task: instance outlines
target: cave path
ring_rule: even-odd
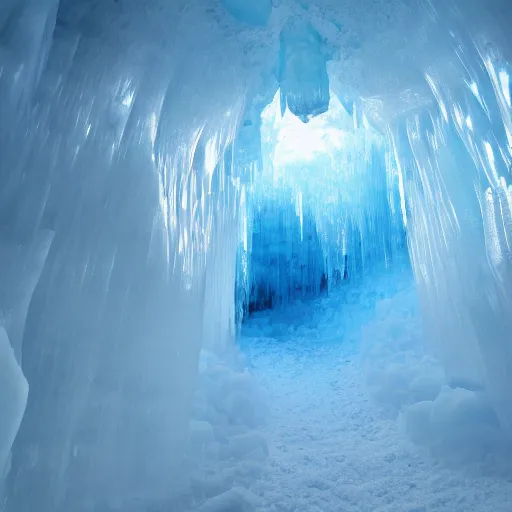
[[[359,364],[362,328],[373,316],[372,293],[356,290],[288,308],[281,312],[261,313],[251,320],[242,340],[242,348],[255,374],[261,382],[271,406],[263,432],[269,443],[269,461],[263,475],[251,488],[261,503],[259,511],[271,512],[511,512],[512,485],[508,482],[466,474],[463,467],[451,469],[437,465],[405,439],[396,419],[386,417],[368,396]]]

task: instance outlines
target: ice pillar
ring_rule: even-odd
[[[190,21],[175,18],[182,45],[195,48],[196,62],[183,61],[171,43],[167,53],[157,44],[139,45],[128,52],[118,33],[108,42],[61,27],[55,34],[49,59],[24,115],[9,127],[2,125],[1,152],[12,165],[7,166],[0,191],[10,200],[2,205],[2,221],[30,238],[42,227],[55,232],[47,263],[31,302],[22,347],[23,370],[30,387],[27,410],[15,443],[7,488],[7,511],[123,510],[165,502],[172,510],[186,475],[181,464],[203,330],[206,266],[212,237],[222,233],[211,230],[216,205],[224,204],[222,187],[214,193],[206,187],[215,167],[205,155],[196,169],[192,168],[196,149],[216,139],[217,161],[232,141],[239,117],[233,99],[244,95],[239,81],[244,79],[230,50],[205,37],[197,43],[189,33]],[[219,66],[207,65],[214,57]]]

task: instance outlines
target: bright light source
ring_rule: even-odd
[[[256,193],[266,197],[273,196],[288,196],[297,209],[300,196],[301,208],[324,208],[329,205],[336,209],[342,203],[344,208],[360,209],[370,202],[376,174],[371,168],[372,148],[382,145],[382,137],[369,127],[361,126],[355,128],[352,117],[344,108],[336,95],[332,94],[328,112],[313,118],[309,123],[305,124],[288,111],[281,115],[280,96],[279,90],[273,101],[262,113],[261,140],[263,164],[262,171],[255,184]]]
[[[341,149],[349,137],[351,125],[350,117],[334,94],[332,95],[329,111],[311,119],[309,123],[305,124],[295,116],[287,109],[285,113],[281,118],[280,91],[278,91],[273,100],[262,113],[263,123],[271,126],[277,137],[273,159],[274,166],[280,167],[286,164],[300,162],[306,163],[311,162],[320,155],[330,154],[335,150]]]

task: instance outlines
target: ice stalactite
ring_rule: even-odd
[[[390,142],[395,153],[395,169],[402,175],[409,248],[422,304],[425,323],[431,335],[436,353],[441,358],[450,386],[486,392],[505,429],[512,429],[512,410],[509,393],[512,362],[512,346],[510,342],[511,316],[512,255],[510,241],[512,235],[510,162],[512,157],[511,136],[510,68],[499,50],[482,37],[471,39],[452,31],[454,60],[459,79],[451,81],[434,69],[426,71],[425,78],[435,100],[436,108],[410,117],[396,126],[390,133]]]
[[[281,108],[283,114],[287,106],[290,111],[304,122],[308,122],[311,118],[328,111],[330,98],[329,81],[326,65],[327,58],[321,37],[310,24],[298,18],[286,24],[281,33],[280,39],[281,45],[280,50],[279,79],[281,94]]]
[[[266,306],[286,303],[309,294],[314,296],[335,286],[348,277],[360,275],[370,270],[373,264],[382,260],[390,265],[396,255],[404,250],[404,229],[400,207],[399,181],[396,173],[387,173],[387,151],[384,137],[371,128],[362,113],[360,125],[344,108],[335,96],[331,97],[329,112],[319,115],[306,124],[287,111],[281,116],[280,92],[262,114],[262,166],[255,176],[248,202],[251,220],[250,233],[253,243],[248,270],[250,292],[265,302]]]
[[[209,316],[204,316],[205,304],[213,303],[222,291],[205,277],[215,268],[221,276],[224,245],[214,239],[228,230],[239,200],[235,171],[224,164],[224,156],[233,141],[242,114],[246,77],[237,48],[220,38],[203,11],[190,10],[164,29],[180,39],[180,47],[158,40],[160,19],[132,15],[115,6],[141,37],[133,44],[130,31],[93,31],[104,19],[93,9],[76,23],[62,11],[56,30],[53,26],[57,3],[48,4],[43,24],[40,3],[33,13],[17,7],[1,19],[10,25],[2,33],[2,72],[1,76],[2,98],[12,116],[2,117],[0,139],[2,158],[1,223],[24,239],[31,240],[42,230],[55,233],[46,264],[31,301],[22,346],[17,334],[10,340],[22,354],[22,367],[30,388],[27,409],[13,449],[12,466],[7,483],[7,510],[88,510],[92,507],[131,507],[135,502],[169,500],[180,491],[185,474],[180,469],[180,458],[187,434],[189,408],[194,389],[199,353]],[[196,27],[204,22],[208,36],[198,41],[189,30],[193,21]],[[26,20],[30,44],[17,46]],[[2,457],[12,441],[11,430],[1,442]],[[231,305],[233,290],[226,286],[222,300]],[[190,62],[181,53],[184,45],[197,57]],[[29,20],[45,30],[31,33]],[[30,68],[32,62],[41,63],[42,69]]]

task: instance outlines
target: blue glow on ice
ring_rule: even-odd
[[[307,336],[317,341],[315,348],[342,346],[337,337],[344,330],[358,349],[365,306],[377,305],[376,323],[367,330],[373,391],[396,410],[403,408],[407,433],[434,454],[473,450],[476,462],[495,465],[493,450],[511,461],[512,275],[512,121],[510,37],[495,37],[494,29],[509,28],[490,11],[507,1],[472,1],[469,9],[449,9],[444,1],[414,2],[429,9],[418,21],[420,34],[392,21],[407,11],[401,1],[353,2],[273,0],[172,1],[0,0],[0,221],[0,320],[0,488],[1,510],[50,512],[103,510],[259,510],[232,486],[249,485],[259,468],[243,458],[248,452],[265,455],[266,439],[257,431],[249,379],[244,366],[234,373],[219,367],[217,356],[234,348],[235,327],[255,290],[262,289],[271,306],[326,291],[326,300],[292,305],[279,323],[299,366],[276,347],[268,376],[284,375],[280,396],[294,396],[303,409],[290,408],[278,428],[288,429],[298,419],[311,426],[280,439],[282,458],[269,465],[283,477],[267,474],[253,497],[266,493],[264,510],[362,509],[427,510],[459,510],[509,510],[510,496],[483,482],[477,495],[470,479],[428,467],[418,453],[412,481],[410,450],[403,450],[396,423],[379,421],[365,394],[358,364],[344,363],[342,380],[337,374],[347,353],[322,358],[320,367],[304,361],[298,348]],[[412,290],[376,305],[376,267],[383,276],[408,246],[426,333],[422,333]],[[316,458],[319,479],[307,481],[288,468],[301,468],[307,450],[290,450],[291,443],[327,454]],[[193,420],[189,421],[201,350],[213,352]],[[184,463],[188,440],[199,466],[209,454],[215,461],[197,480]],[[394,497],[388,491],[390,478],[381,468],[390,468],[395,483]],[[399,55],[383,55],[388,37]],[[268,322],[257,340],[277,332]],[[292,325],[296,316],[307,316],[301,330]],[[431,500],[424,500],[422,484],[429,481]],[[279,96],[259,117],[278,85]],[[348,285],[374,272],[359,288]],[[470,17],[482,7],[482,21]],[[308,379],[294,380],[299,369]],[[452,482],[465,483],[453,493]],[[330,400],[319,405],[325,390]]]
[[[335,96],[331,98],[330,107],[330,113],[320,114],[305,124],[287,109],[282,116],[278,115],[281,111],[281,95],[278,91],[270,105],[262,113],[263,123],[270,125],[277,134],[277,139],[274,151],[273,162],[274,168],[282,168],[286,164],[298,163],[302,162],[309,164],[322,155],[330,154],[337,150],[341,150],[345,145],[350,144],[350,132],[343,129],[344,124],[333,121],[333,112],[336,117],[342,117],[341,105]]]
[[[222,0],[225,7],[237,20],[252,25],[258,26],[267,24],[272,10],[272,4],[271,0]]]
[[[282,30],[280,36],[279,69],[279,80],[281,95],[281,107],[283,112],[286,107],[301,120],[306,123],[316,116],[326,112],[329,106],[330,93],[329,86],[329,78],[326,66],[327,58],[322,38],[309,22],[302,19],[288,21]]]
[[[387,174],[385,139],[365,123],[357,126],[336,96],[332,95],[328,112],[317,115],[305,124],[290,111],[281,107],[282,95],[279,91],[263,112],[261,129],[262,167],[254,180],[248,214],[251,218],[250,229],[258,229],[256,246],[251,246],[252,260],[249,270],[249,289],[261,289],[275,297],[274,303],[286,302],[294,297],[296,289],[301,296],[308,290],[317,295],[321,289],[327,290],[349,276],[364,273],[372,261],[383,260],[390,264],[395,252],[403,250],[403,225],[400,217],[401,207],[397,200],[400,195],[398,173]],[[301,272],[274,273],[278,259],[296,262]]]

